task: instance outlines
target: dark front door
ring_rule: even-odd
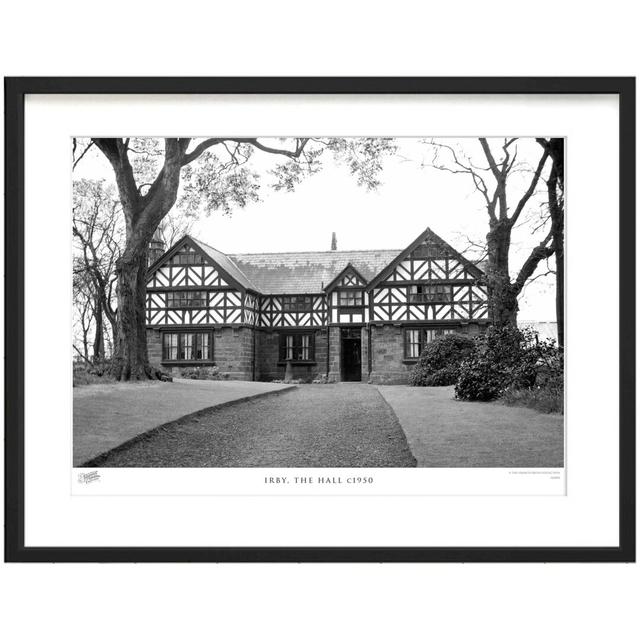
[[[361,329],[342,328],[342,342],[341,346],[342,362],[342,381],[361,381]]]

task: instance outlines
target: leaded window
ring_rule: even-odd
[[[313,360],[313,351],[314,345],[313,334],[309,333],[294,333],[290,334],[282,334],[280,338],[280,360],[305,361]]]
[[[449,285],[411,285],[409,288],[409,301],[412,303],[444,303],[451,302],[452,298],[452,287]]]
[[[438,244],[434,243],[423,243],[413,250],[412,255],[415,258],[445,258],[447,255],[446,249]]]
[[[338,292],[338,302],[339,306],[361,306],[363,303],[363,295],[362,291],[356,290],[342,290]]]
[[[444,328],[430,328],[419,327],[415,328],[409,328],[405,329],[405,359],[417,359],[426,345],[431,342],[437,337],[448,334],[453,333],[454,329]]]
[[[163,361],[208,361],[212,360],[212,342],[210,332],[165,332],[163,335]]]
[[[181,252],[174,255],[169,261],[170,264],[177,265],[187,265],[202,264],[205,262],[203,258],[199,253],[193,252]]]
[[[285,312],[308,312],[312,311],[312,297],[310,296],[298,295],[300,296],[283,296],[282,301],[282,310]]]
[[[207,292],[198,290],[179,290],[177,291],[171,291],[167,293],[167,307],[172,308],[207,307]]]

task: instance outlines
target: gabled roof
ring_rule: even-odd
[[[256,287],[243,271],[242,272],[229,256],[206,244],[196,239],[189,236],[200,248],[204,253],[232,278],[244,288],[255,291],[259,293],[260,289]]]
[[[322,293],[326,285],[330,283],[350,264],[368,281],[373,277],[398,255],[399,250],[365,250],[361,251],[334,251],[246,254],[236,254],[228,256],[262,294],[287,294]]]
[[[352,272],[365,284],[369,281],[349,262],[342,271],[335,276],[335,278],[324,287],[325,291],[330,291],[347,273]]]
[[[223,277],[242,289],[267,295],[290,294],[320,294],[334,286],[338,279],[351,269],[364,281],[369,283],[367,289],[387,278],[397,265],[420,244],[429,239],[442,245],[474,274],[482,275],[482,270],[465,258],[428,228],[404,250],[376,250],[297,252],[246,254],[226,254],[187,234],[151,265],[147,273],[148,278],[186,243],[201,252],[218,267]]]
[[[432,231],[428,226],[414,241],[403,250],[397,253],[393,260],[372,279],[367,286],[368,290],[372,289],[375,285],[389,277],[399,263],[427,239],[443,246],[467,268],[478,277],[483,275],[483,271],[459,253],[449,244]]]
[[[189,235],[185,235],[156,260],[148,269],[146,275],[147,283],[153,274],[186,244],[191,246],[195,250],[199,251],[217,266],[222,276],[233,284],[238,286],[242,289],[259,292],[242,271],[231,261],[227,255]]]

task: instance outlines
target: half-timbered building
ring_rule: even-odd
[[[167,369],[186,366],[216,366],[234,380],[282,380],[288,362],[294,378],[313,379],[323,374],[333,381],[370,381],[376,383],[404,383],[425,345],[439,335],[451,332],[479,333],[488,325],[487,294],[482,271],[428,228],[404,250],[381,250],[243,254],[226,254],[188,235],[165,252],[156,238],[149,251],[153,261],[147,273],[147,326],[150,361]]]

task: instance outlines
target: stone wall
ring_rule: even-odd
[[[361,332],[361,380],[365,383],[368,379],[369,372],[368,368],[369,366],[368,359],[368,335],[369,331],[367,327],[363,325]]]
[[[235,380],[253,380],[253,329],[249,327],[224,327],[213,329],[213,361],[222,374],[227,374],[228,379]],[[161,367],[162,355],[162,333],[154,329],[147,329],[148,354],[150,363],[154,366]],[[176,372],[182,367],[176,366],[165,366],[161,368],[171,372]],[[185,366],[198,366],[193,363],[185,363]]]
[[[279,364],[280,330],[255,329],[248,327],[225,327],[214,329],[213,355],[216,366],[232,380],[254,380],[254,331],[256,344],[255,379],[265,381],[283,379],[285,374],[285,364]],[[407,384],[410,372],[415,363],[404,360],[404,327],[391,325],[362,327],[361,355],[362,359],[362,381],[377,384]],[[329,380],[336,382],[341,380],[341,328],[332,326],[327,328],[314,330],[315,341],[314,364],[293,365],[293,377],[310,381],[319,376],[327,373],[327,356],[329,363]],[[162,334],[157,329],[147,329],[149,361],[153,365],[160,368],[162,356]],[[474,323],[455,328],[461,332],[475,334],[487,328]],[[368,335],[371,331],[371,354],[368,353],[369,346]],[[369,356],[371,360],[371,372],[369,373]]]
[[[406,361],[404,351],[404,327],[392,325],[374,325],[369,328],[371,332],[371,372],[369,376],[369,382],[376,384],[407,384],[411,370],[416,364],[412,361]],[[456,331],[467,334],[475,335],[486,330],[486,324],[470,323],[451,327]],[[365,333],[363,330],[363,364],[364,362],[364,347]],[[363,367],[363,380],[367,379]]]
[[[254,329],[249,327],[224,327],[214,329],[214,347],[213,351],[214,361],[221,373],[228,374],[228,378],[234,380],[253,380],[253,339]]]
[[[151,365],[157,368],[161,368],[162,350],[162,337],[160,331],[152,329],[147,329],[146,333],[147,335],[148,358]]]
[[[372,368],[369,377],[370,382],[376,384],[406,384],[413,364],[404,363],[404,327],[390,325],[378,326],[372,325],[370,329],[372,338],[371,351]]]
[[[268,381],[285,378],[285,363],[279,364],[280,354],[280,335],[287,331],[271,330],[257,330],[257,345],[256,380]],[[327,329],[315,329],[314,334],[314,364],[292,364],[292,374],[294,378],[309,381],[326,372],[327,344]]]
[[[328,335],[329,345],[328,349],[329,353],[329,370],[328,379],[332,382],[338,382],[341,378],[341,364],[340,360],[341,350],[341,332],[340,327],[332,326],[328,328]]]

